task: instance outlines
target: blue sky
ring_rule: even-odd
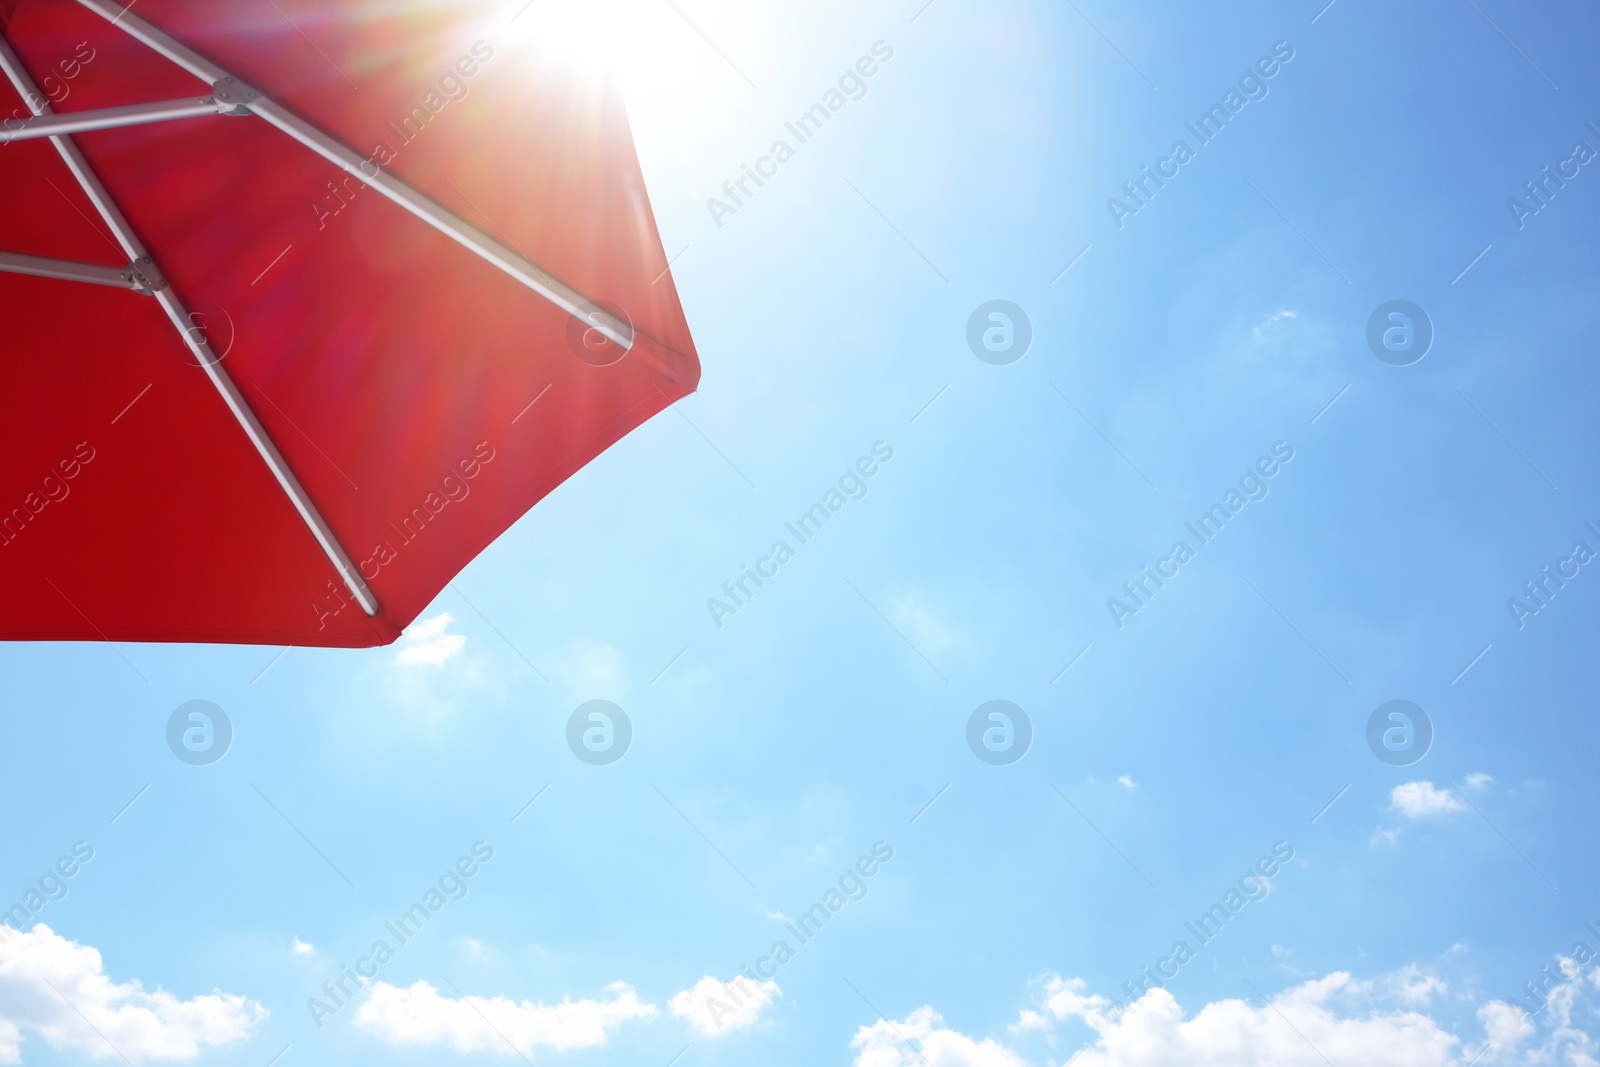
[[[1599,538],[1593,353],[1600,172],[1586,163],[1522,226],[1507,201],[1600,136],[1593,14],[1572,3],[1523,10],[1496,0],[1369,4],[906,3],[771,5],[641,0],[613,23],[639,154],[705,372],[701,391],[603,454],[475,560],[397,647],[356,652],[186,646],[12,645],[1,649],[11,710],[0,760],[0,904],[16,901],[79,841],[93,849],[24,940],[0,947],[0,1062],[392,1063],[801,1064],[956,1067],[1336,1064],[1594,1063],[1600,978],[1576,943],[1600,950],[1592,810],[1598,577],[1586,565],[1520,627],[1507,600]],[[480,842],[494,854],[352,1000],[317,1025],[306,1005]],[[707,206],[879,42],[893,51],[852,99],[731,216]],[[235,730],[227,757],[203,768],[175,760],[164,737],[172,710],[197,698],[223,707]],[[1420,705],[1437,735],[1420,762],[1392,767],[1367,748],[1368,717],[1394,698]],[[1436,334],[1425,359],[1397,368],[1367,347],[1368,317],[1396,298],[1424,308]],[[623,707],[634,735],[621,761],[593,767],[566,747],[568,716],[591,699]],[[1024,709],[1034,736],[1022,760],[993,767],[966,747],[968,716],[996,698]],[[1025,357],[997,367],[967,348],[968,316],[995,298],[1024,308],[1034,335]],[[877,446],[893,453],[814,539],[798,546],[784,530]],[[1293,54],[1208,145],[1186,131],[1281,41]],[[881,842],[893,854],[804,946],[785,929]],[[1209,544],[1185,530],[1278,445],[1293,453]],[[1186,930],[1280,842],[1293,854],[1204,945]],[[795,556],[719,628],[706,603],[783,538]],[[1195,555],[1120,628],[1107,602],[1182,539]],[[1106,202],[1184,139],[1195,155],[1120,228]],[[798,949],[731,1019],[707,1003],[781,939]],[[1111,1004],[1182,939],[1194,957],[1122,1015]],[[1548,1008],[1523,990],[1549,966]]]

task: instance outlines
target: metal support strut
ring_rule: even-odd
[[[124,289],[153,295],[154,290],[147,287],[132,267],[122,269],[17,253],[0,251],[0,272],[21,274],[56,279],[76,281]]]
[[[218,101],[215,97],[208,96],[73,112],[65,114],[42,114],[30,119],[9,119],[0,124],[0,145],[11,142],[201,116],[233,113],[235,105]]]
[[[231,378],[194,325],[190,315],[171,287],[161,281],[153,294],[181,336],[355,598],[369,617],[378,615],[378,601]],[[70,137],[60,133],[49,135],[52,143],[128,257],[131,272],[159,279],[160,275],[134,231]],[[0,68],[38,117],[54,114],[9,43],[0,34]]]

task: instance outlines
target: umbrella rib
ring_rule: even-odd
[[[270,98],[254,90],[241,102],[242,106],[350,175],[373,188],[405,210],[627,350],[634,346],[634,332],[630,324],[599,307],[595,302],[434,201]],[[113,0],[77,0],[82,5],[210,85],[239,81],[226,71]]]
[[[222,103],[208,96],[112,107],[47,115],[16,121],[7,121],[0,130],[0,145],[18,141],[187,118],[226,114],[235,105]]]
[[[377,616],[379,603],[288,464],[211,348],[170,285],[161,285],[153,294],[197,360],[329,559],[367,615]],[[138,237],[70,136],[52,136],[50,140],[133,264],[144,262],[149,272],[159,275]],[[53,113],[19,58],[0,33],[0,68],[37,116]]]
[[[140,284],[132,270],[4,251],[0,251],[0,272],[21,274],[100,285],[140,292]]]

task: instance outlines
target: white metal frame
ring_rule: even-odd
[[[0,124],[0,145],[19,140],[33,139],[184,118],[233,113],[234,105],[220,102],[213,96],[114,107],[62,114],[46,114],[23,120],[12,119]]]
[[[145,286],[132,268],[123,269],[10,252],[0,252],[0,271],[64,280],[70,280],[149,293],[154,291]]]
[[[0,33],[0,68],[34,113],[34,118],[0,123],[0,148],[14,140],[49,138],[128,257],[129,266],[121,269],[0,251],[0,271],[119,287],[155,297],[367,616],[378,614],[378,601],[206,340],[192,326],[193,320],[70,137],[73,133],[212,115],[256,115],[523,284],[627,351],[634,346],[632,325],[602,310],[590,299],[291,112],[120,5],[116,0],[77,0],[82,5],[213,87],[210,96],[55,114],[26,69]]]

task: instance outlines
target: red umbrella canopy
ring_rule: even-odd
[[[151,101],[221,102],[212,114],[0,144],[0,258],[46,257],[125,272],[125,286],[0,272],[0,599],[8,604],[0,638],[271,643],[357,647],[390,643],[459,570],[530,507],[639,424],[696,387],[700,367],[654,222],[619,94],[567,51],[505,32],[510,19],[537,20],[540,11],[465,0],[144,0],[124,18],[107,0],[0,0],[0,32],[36,93],[31,101],[0,78],[0,141],[46,111],[80,117]],[[296,122],[347,153],[344,166],[285,131]],[[75,149],[91,174],[86,187],[69,164]],[[130,249],[148,251],[151,263],[130,272]],[[234,77],[218,94],[211,73]],[[214,113],[242,101],[245,114]]]

